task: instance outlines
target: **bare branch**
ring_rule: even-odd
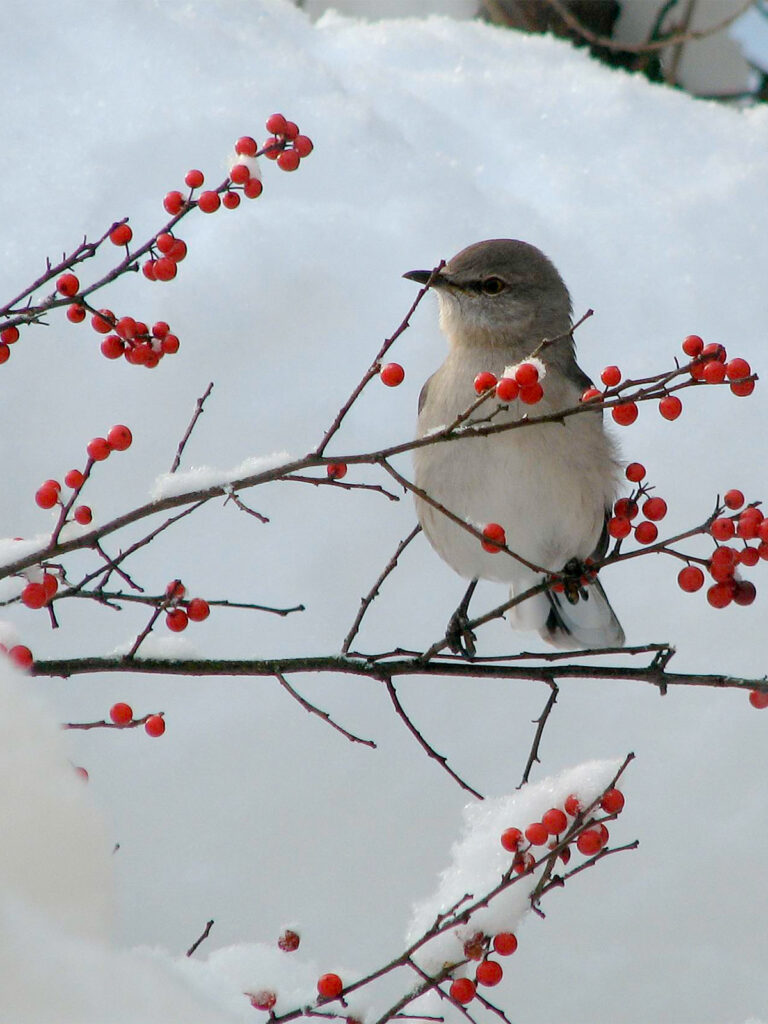
[[[211,393],[214,386],[213,382],[210,382],[202,396],[197,399],[195,410],[184,435],[180,441],[170,470],[171,474],[175,473],[179,466],[184,449],[203,410],[204,403]]]
[[[329,713],[318,708],[307,700],[292,687],[281,672],[275,671],[275,677],[283,688],[308,712],[318,716],[352,742],[359,743],[375,749],[377,745],[374,741],[362,738],[350,732],[333,720]]]

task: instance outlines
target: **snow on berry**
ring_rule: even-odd
[[[471,802],[465,806],[463,834],[451,848],[449,865],[441,872],[436,890],[431,896],[417,903],[405,938],[408,944],[420,938],[433,924],[437,916],[458,902],[466,909],[465,893],[472,893],[478,899],[493,890],[510,865],[510,851],[501,844],[498,838],[511,827],[524,828],[529,822],[541,822],[545,814],[554,808],[567,810],[566,799],[574,796],[584,808],[596,801],[611,784],[622,762],[610,760],[588,762],[523,787],[509,795]],[[528,874],[521,874],[519,880],[484,906],[478,907],[467,922],[450,931],[435,937],[415,954],[414,958],[424,970],[438,970],[446,962],[455,962],[463,958],[463,943],[480,930],[485,936],[519,932],[518,925],[530,909],[529,897],[537,882],[540,872],[537,868]],[[546,849],[534,848],[537,860],[549,853]]]

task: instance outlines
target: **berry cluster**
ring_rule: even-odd
[[[617,815],[623,810],[625,800],[621,791],[611,787],[602,795],[599,804],[584,808],[580,799],[576,794],[569,795],[561,807],[552,807],[543,814],[541,820],[529,824],[524,830],[514,827],[507,828],[501,833],[500,842],[504,849],[514,855],[510,871],[522,875],[533,870],[537,859],[532,848],[547,846],[550,851],[556,851],[563,864],[568,863],[571,855],[571,846],[574,842],[578,851],[586,857],[596,856],[606,845],[610,837],[604,821]],[[463,950],[466,960],[479,961],[474,978],[458,977],[451,982],[449,993],[456,1002],[465,1005],[474,999],[478,986],[496,986],[503,978],[503,968],[497,960],[489,959],[491,950],[500,956],[511,956],[519,945],[514,932],[502,931],[492,936],[477,932],[464,941]],[[598,820],[597,815],[601,810],[607,817]]]
[[[507,403],[517,400],[530,405],[538,403],[543,398],[543,388],[541,382],[547,374],[544,365],[539,359],[531,359],[516,365],[505,367],[502,377],[498,379],[493,373],[486,371],[479,372],[474,380],[474,387],[477,394],[482,395],[493,391],[500,401]]]
[[[199,622],[204,620],[210,615],[210,607],[207,601],[201,598],[186,599],[186,588],[179,579],[169,582],[166,588],[165,606],[169,609],[166,614],[166,627],[173,632],[180,632],[186,629],[190,621]]]
[[[645,468],[641,463],[630,463],[625,472],[628,480],[638,486],[629,496],[620,498],[615,502],[612,516],[608,522],[608,534],[618,541],[627,537],[634,531],[635,540],[640,544],[647,545],[654,543],[658,537],[658,528],[655,524],[665,518],[667,511],[667,502],[659,496],[647,496],[648,488],[642,482],[646,474]],[[633,521],[641,513],[645,517],[633,525]]]
[[[306,136],[300,134],[298,125],[286,119],[282,114],[277,113],[270,116],[266,122],[266,130],[272,134],[265,140],[263,152],[270,159],[275,160],[281,169],[287,171],[292,171],[297,169],[302,158],[306,158],[313,151],[313,142]]]
[[[110,708],[109,717],[114,725],[122,728],[130,726],[134,720],[133,710],[130,705],[124,702],[117,702]],[[152,738],[162,736],[166,727],[164,717],[160,714],[154,714],[146,717],[144,725],[146,733]]]
[[[149,369],[155,368],[163,357],[178,352],[180,345],[178,336],[172,333],[166,321],[158,321],[150,329],[146,323],[127,316],[117,318],[110,309],[100,309],[91,317],[91,325],[96,332],[105,336],[100,345],[101,352],[107,359],[114,360],[124,357],[129,364],[143,366]],[[74,306],[68,310],[68,317],[76,322],[85,312],[84,307]],[[175,262],[168,256],[169,264],[175,268]],[[157,276],[155,280],[167,280],[171,278]],[[145,275],[149,276],[146,263],[144,268]],[[163,263],[158,260],[154,263]],[[77,311],[76,316],[71,315]]]

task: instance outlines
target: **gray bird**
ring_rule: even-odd
[[[583,562],[604,555],[608,540],[606,524],[618,489],[619,467],[614,443],[604,430],[601,413],[597,410],[572,416],[560,422],[530,426],[487,436],[426,445],[414,451],[415,484],[448,510],[479,528],[492,521],[504,527],[508,547],[541,570],[566,574],[565,591],[546,590],[512,608],[507,615],[513,628],[536,630],[548,642],[561,648],[603,648],[623,645],[625,636],[599,582],[582,583]],[[473,378],[483,370],[501,377],[506,366],[520,364],[545,339],[559,339],[542,349],[539,358],[544,365],[543,398],[533,406],[514,399],[492,422],[549,414],[575,405],[591,382],[575,361],[570,296],[556,268],[540,250],[519,240],[495,239],[472,244],[453,257],[431,282],[439,301],[440,325],[450,345],[446,360],[425,384],[419,397],[418,438],[454,421],[477,398]],[[513,597],[541,581],[545,576],[502,552],[488,553],[478,540],[433,506],[416,497],[418,520],[435,551],[459,574],[472,582],[446,634],[453,650],[472,656],[474,636],[467,629],[469,600],[479,578],[510,583]],[[431,271],[411,271],[403,276],[424,285]],[[495,397],[475,414],[480,417],[499,405]]]

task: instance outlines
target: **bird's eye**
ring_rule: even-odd
[[[497,276],[492,276],[483,280],[482,285],[482,290],[485,294],[492,295],[496,295],[505,289],[505,282]]]

